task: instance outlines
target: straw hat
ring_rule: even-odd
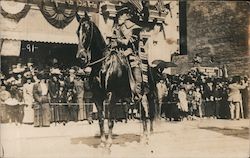
[[[50,71],[51,74],[54,75],[61,75],[62,74],[60,69],[56,68],[52,68]]]

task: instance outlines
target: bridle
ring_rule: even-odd
[[[97,61],[90,62],[91,60],[91,55],[90,50],[91,43],[93,39],[93,35],[94,31],[93,22],[90,22],[90,29],[91,29],[90,33],[90,37],[88,45],[85,49],[87,52],[87,54],[90,55],[89,57],[88,55],[88,60],[89,58],[90,60],[87,62],[86,67],[95,65],[96,64],[103,61],[104,60],[111,55],[110,54],[109,52],[106,56],[105,56],[100,59],[96,60]],[[109,49],[110,44],[104,48],[103,51],[106,51],[107,49],[108,47]],[[81,44],[84,48],[82,40],[79,40],[80,43],[78,44]]]

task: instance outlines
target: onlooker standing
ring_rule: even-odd
[[[82,79],[81,80],[81,75],[79,74],[77,74],[74,81],[74,90],[76,95],[78,106],[78,119],[79,121],[83,121],[83,120],[87,119],[86,114],[86,107],[84,105],[84,100],[83,102],[84,96],[84,83]]]
[[[93,96],[93,94],[91,90],[90,84],[89,77],[85,77],[84,80],[84,97],[86,110],[89,124],[91,124],[93,121],[93,115],[92,117],[93,111],[93,105],[94,107],[92,100],[91,100]]]
[[[52,79],[48,81],[48,90],[50,98],[50,103],[52,103],[50,107],[51,107],[51,122],[59,122],[59,106],[57,105],[58,101],[59,84],[57,77],[57,74],[56,73],[52,73]]]
[[[205,84],[204,88],[205,104],[205,116],[208,117],[214,117],[215,115],[215,111],[214,96],[214,92],[213,81],[212,83],[211,79],[207,79],[207,84]]]
[[[65,124],[68,120],[68,106],[64,104],[67,102],[67,96],[66,91],[64,87],[64,85],[60,84],[58,95],[59,111],[59,115],[60,121],[63,121],[64,122],[64,126]]]
[[[245,82],[247,86],[245,86],[247,87],[241,90],[242,96],[242,101],[244,116],[244,118],[248,118],[249,109],[248,106],[249,92],[248,94],[249,90],[248,87],[249,89],[248,82],[248,78],[247,76],[244,77],[244,81],[241,82]]]
[[[193,103],[193,104],[194,113],[197,117],[199,112],[199,117],[202,118],[203,114],[202,116],[202,111],[201,107],[202,103],[202,95],[200,91],[200,88],[198,87],[196,87],[195,91],[193,93],[193,100],[194,98]]]
[[[216,117],[217,118],[221,118],[221,108],[222,94],[222,90],[219,84],[216,84],[214,91],[215,105],[216,106],[215,109],[216,113],[215,111]]]
[[[34,101],[33,94],[33,89],[34,83],[32,83],[32,79],[30,75],[29,77],[26,78],[26,82],[23,86],[23,95],[25,107],[24,108],[24,114],[23,123],[32,123],[34,122],[34,118],[33,101]]]
[[[69,114],[68,112],[68,121],[77,121],[78,119],[78,106],[74,104],[76,99],[75,96],[75,94],[73,90],[74,88],[75,72],[74,68],[69,70],[69,75],[65,80],[65,85],[67,93],[66,92],[67,96],[68,110]]]
[[[185,87],[180,87],[180,89],[178,93],[179,104],[180,112],[181,110],[182,119],[187,118],[188,114],[188,104],[186,90],[185,92]]]
[[[161,117],[162,111],[163,113],[162,109],[162,106],[164,98],[165,96],[166,98],[168,90],[166,84],[162,78],[156,85],[157,90],[158,104],[157,108],[156,109],[156,115],[159,120]]]
[[[228,100],[230,103],[230,109],[231,119],[235,119],[235,117],[238,121],[240,118],[240,110],[242,103],[242,97],[240,91],[241,89],[245,89],[247,87],[247,83],[245,82],[241,83],[240,80],[240,76],[234,76],[231,84],[229,84],[229,88],[230,90]]]
[[[11,96],[10,92],[7,91],[5,86],[2,85],[0,91],[0,103],[4,103],[5,101],[6,100],[11,97]]]
[[[192,116],[194,116],[194,112],[193,99],[194,99],[193,96],[193,90],[191,89],[189,89],[187,95],[188,107],[188,111],[189,117]]]
[[[48,85],[46,82],[47,77],[46,77],[44,73],[41,73],[37,75],[37,77],[40,81],[34,85],[33,89],[33,93],[34,99],[36,103],[34,107],[35,113],[34,126],[37,127],[41,126],[45,127],[49,127],[50,125],[50,121],[51,115],[49,102],[48,89]]]

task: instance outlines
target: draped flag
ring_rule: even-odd
[[[73,20],[75,16],[77,11],[76,6],[74,9],[73,7],[69,8],[61,7],[57,7],[56,5],[52,6],[46,6],[43,4],[39,6],[41,12],[47,21],[53,26],[57,28],[63,29],[64,28]]]
[[[18,22],[27,15],[27,14],[30,9],[30,5],[24,4],[26,3],[21,3],[10,1],[0,1],[0,11],[3,17],[15,20],[17,22]]]
[[[132,4],[138,11],[139,12],[140,12],[144,9],[143,8],[142,4],[140,0],[128,0],[128,2]]]

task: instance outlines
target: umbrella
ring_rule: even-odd
[[[168,62],[161,60],[155,60],[151,63],[158,66],[156,67],[163,68],[174,67],[178,67],[177,66],[176,64],[172,62]]]

